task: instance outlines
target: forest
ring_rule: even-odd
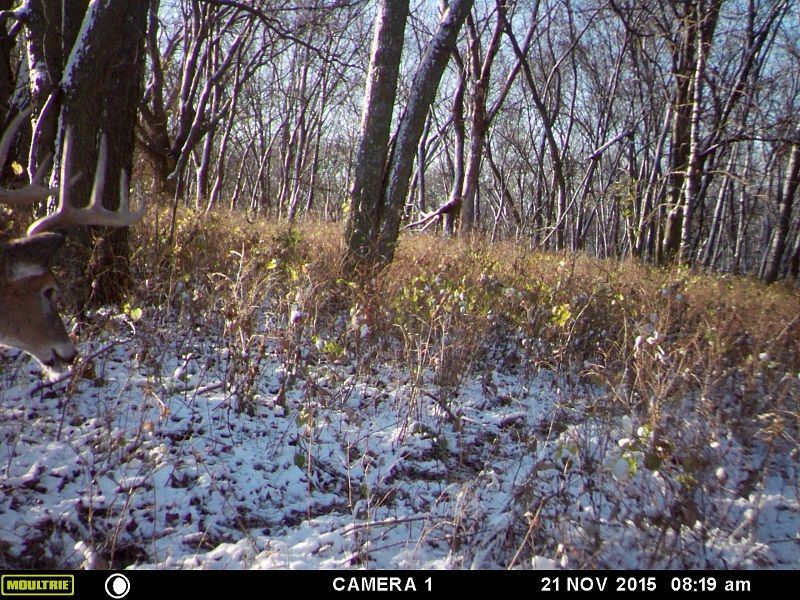
[[[0,568],[53,568],[711,569],[800,567],[800,296],[800,2],[779,0],[0,0],[0,345]],[[50,316],[45,346],[34,332],[37,304]]]
[[[120,133],[112,141],[111,166],[135,167],[137,191],[160,202],[205,213],[222,208],[293,223],[299,219],[348,222],[349,252],[369,243],[396,244],[399,230],[439,229],[450,235],[480,233],[494,240],[521,239],[535,248],[617,258],[633,256],[658,265],[678,263],[773,281],[799,276],[800,228],[794,199],[798,182],[798,14],[793,1],[622,2],[558,1],[399,2],[329,1],[251,3],[218,1],[136,3],[137,10],[108,16],[89,47],[114,46],[119,28],[133,32],[114,52],[80,52],[80,44],[57,41],[78,37],[88,2],[78,2],[62,16],[64,34],[48,14],[61,12],[59,2],[27,2],[13,10],[5,1],[2,103],[10,117],[32,103],[35,144],[21,142],[12,158],[33,174],[47,153],[57,153],[65,123],[75,121],[81,140],[104,127]],[[360,235],[364,220],[381,221],[374,241]],[[364,169],[375,182],[361,181]]]
[[[798,14],[793,2],[503,2],[453,3],[454,23],[441,21],[437,2],[418,2],[407,23],[387,22],[384,39],[402,44],[394,58],[398,81],[385,90],[387,106],[369,107],[387,125],[416,117],[404,146],[393,150],[407,162],[393,199],[369,200],[370,204],[388,203],[408,227],[421,228],[441,220],[446,231],[481,231],[497,239],[525,239],[538,248],[587,252],[600,257],[636,256],[661,265],[675,260],[727,272],[752,274],[769,282],[785,276],[798,277],[800,233],[794,199],[798,181]],[[139,144],[160,188],[206,212],[218,204],[291,221],[306,214],[330,220],[349,218],[348,205],[361,206],[350,187],[358,167],[354,156],[362,115],[361,101],[375,3],[345,2],[332,7],[276,7],[272,18],[233,6],[161,7],[169,21],[150,21],[148,52],[150,74],[142,105]],[[433,72],[424,70],[438,43],[447,43]],[[389,3],[380,10],[404,12],[406,3]],[[444,25],[450,27],[450,41],[437,37]],[[158,127],[174,119],[174,131]]]

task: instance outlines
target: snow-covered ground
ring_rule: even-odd
[[[433,373],[386,362],[368,354],[327,359],[323,353],[292,362],[277,342],[268,339],[253,372],[247,411],[238,411],[242,395],[228,385],[233,355],[196,331],[166,330],[112,343],[127,328],[121,321],[108,332],[82,344],[83,355],[98,351],[92,373],[45,385],[32,362],[6,349],[0,358],[0,568],[93,566],[176,568],[567,568],[800,568],[800,497],[797,450],[694,419],[690,406],[675,412],[669,443],[653,443],[654,432],[633,417],[606,409],[606,391],[545,370],[486,368],[464,375],[458,388],[439,385]],[[681,453],[681,440],[692,453]]]

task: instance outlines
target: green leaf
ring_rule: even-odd
[[[552,322],[562,328],[566,326],[572,316],[570,308],[570,304],[566,303],[552,307]]]

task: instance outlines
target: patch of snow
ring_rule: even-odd
[[[237,411],[244,397],[228,375],[241,360],[239,352],[228,352],[214,336],[183,327],[141,333],[129,343],[112,344],[113,335],[84,342],[83,354],[106,345],[92,376],[43,385],[24,355],[0,355],[0,560],[5,568],[94,565],[180,569],[335,569],[361,567],[393,569],[514,568],[800,568],[800,505],[797,466],[791,455],[708,423],[681,422],[689,414],[676,409],[673,443],[704,449],[700,455],[684,456],[678,446],[656,450],[653,432],[630,415],[611,416],[593,409],[606,392],[546,371],[492,371],[466,375],[457,396],[435,385],[433,372],[414,379],[400,366],[389,363],[356,364],[357,359],[307,362],[302,373],[291,370],[279,346],[268,346],[258,368],[247,410]],[[186,339],[176,339],[174,331],[188,331]]]

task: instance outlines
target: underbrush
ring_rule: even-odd
[[[442,417],[433,427],[459,431],[464,414],[458,398],[468,378],[479,373],[486,394],[491,394],[493,373],[514,373],[531,382],[541,372],[555,373],[566,384],[546,437],[535,431],[519,432],[533,447],[546,440],[556,451],[545,464],[559,473],[558,496],[545,500],[533,479],[522,485],[515,501],[520,520],[508,543],[514,557],[559,554],[583,565],[608,564],[597,558],[602,537],[596,524],[588,529],[562,523],[545,533],[540,522],[549,511],[557,519],[559,502],[568,502],[575,477],[591,488],[598,468],[615,482],[635,482],[649,509],[623,511],[624,499],[604,500],[635,529],[647,530],[655,565],[682,543],[681,528],[693,533],[722,489],[745,498],[771,475],[775,454],[788,453],[797,460],[800,417],[800,297],[795,289],[680,269],[656,269],[632,260],[622,262],[536,252],[519,244],[405,235],[393,265],[365,281],[350,280],[341,269],[342,231],[337,225],[305,224],[290,228],[220,214],[197,220],[189,215],[179,220],[174,253],[168,250],[154,229],[140,227],[136,262],[146,283],[137,294],[137,304],[155,312],[148,326],[156,330],[172,320],[224,339],[225,371],[221,378],[239,410],[252,414],[260,401],[257,384],[269,352],[279,353],[284,369],[277,398],[315,367],[344,365],[355,378],[385,364],[401,371],[414,390],[405,407],[395,407],[413,432],[427,401]],[[739,465],[741,477],[734,481],[722,466],[724,451],[732,445],[757,449],[757,464]],[[186,357],[199,359],[201,351],[186,347]],[[597,509],[597,518],[606,523],[610,513]],[[553,541],[561,538],[584,540],[565,545]],[[705,544],[710,534],[705,530],[695,535]]]
[[[132,267],[138,285],[125,306],[86,314],[80,333],[83,361],[57,382],[43,383],[25,372],[25,358],[5,358],[0,389],[0,565],[35,567],[150,564],[165,567],[284,567],[301,554],[304,567],[459,568],[518,567],[648,568],[797,567],[800,562],[800,478],[797,467],[800,412],[800,298],[794,289],[679,269],[656,269],[642,264],[536,252],[518,244],[404,235],[392,266],[358,281],[342,270],[343,232],[339,225],[252,223],[232,214],[179,215],[172,239],[165,231],[166,211],[134,228]]]
[[[462,375],[488,367],[523,370],[552,369],[583,381],[608,386],[607,410],[644,418],[655,428],[670,404],[694,398],[696,407],[751,433],[779,430],[790,436],[797,426],[797,381],[800,374],[800,296],[796,290],[729,276],[706,275],[683,269],[656,269],[632,260],[622,262],[536,252],[514,243],[488,244],[479,238],[469,241],[421,235],[405,235],[393,265],[366,281],[352,281],[342,273],[342,231],[337,225],[305,224],[292,228],[266,223],[252,224],[234,215],[215,214],[200,219],[188,214],[179,219],[173,250],[156,228],[139,227],[134,260],[142,283],[134,303],[154,312],[150,324],[156,327],[175,320],[216,332],[226,340],[230,351],[248,360],[242,368],[252,368],[264,339],[276,339],[291,364],[299,360],[335,360],[346,355],[395,361],[415,372],[431,370],[441,388],[456,390]]]

